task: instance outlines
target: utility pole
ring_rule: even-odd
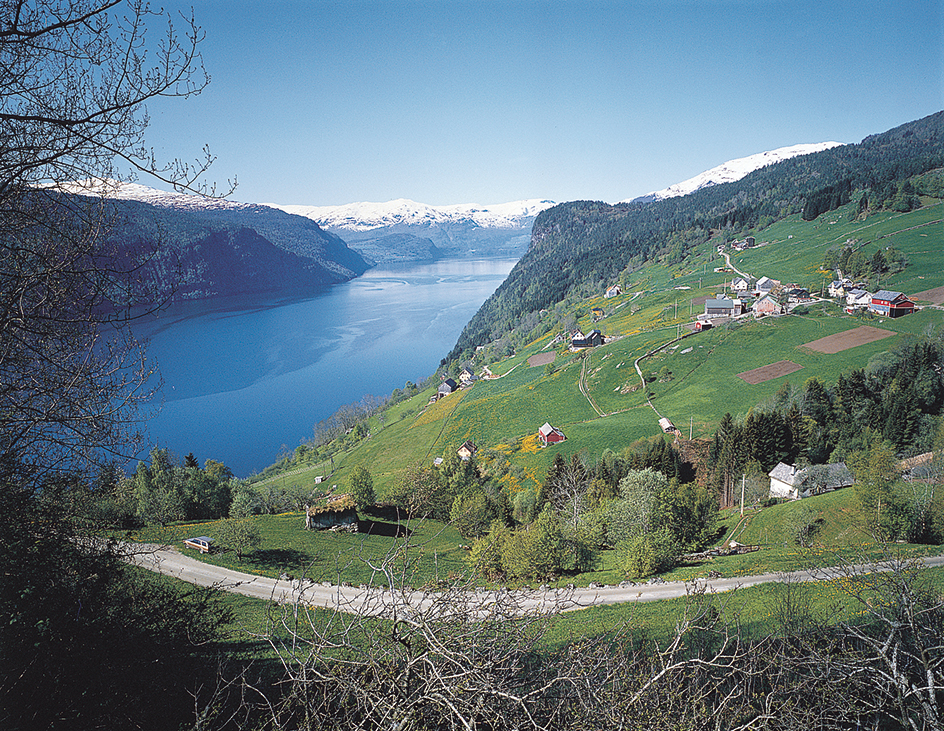
[[[690,442],[693,438],[693,415],[690,415]]]
[[[746,475],[742,472],[742,480],[741,499],[740,516],[743,517],[744,513],[745,488],[745,483]]]

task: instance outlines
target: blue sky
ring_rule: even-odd
[[[429,2],[373,1],[200,0],[193,10],[207,37],[201,48],[212,83],[198,98],[152,103],[149,141],[159,156],[197,157],[204,144],[218,157],[208,179],[239,178],[235,201],[321,205],[408,198],[429,204],[494,203],[531,198],[616,201],[659,189],[731,159],[787,145],[835,140],[848,143],[944,109],[944,0],[690,0]],[[190,4],[170,0],[164,7],[189,12]]]

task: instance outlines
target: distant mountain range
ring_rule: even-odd
[[[337,206],[258,204],[161,191],[140,184],[90,181],[70,185],[66,192],[83,195],[105,195],[116,202],[123,218],[116,235],[139,244],[159,240],[164,244],[152,265],[156,285],[175,286],[177,298],[200,298],[253,291],[281,291],[337,283],[356,277],[373,264],[437,259],[444,257],[522,257],[530,248],[535,217],[557,205],[554,201],[535,199],[488,205],[466,204],[435,206],[402,199],[381,203],[360,202]],[[832,148],[840,143],[830,142],[786,147],[730,161],[683,182],[632,200],[638,203],[682,196],[719,184],[736,181],[758,169],[793,157]]]
[[[555,201],[536,199],[489,205],[468,204],[435,206],[398,198],[385,203],[361,202],[332,206],[266,204],[286,212],[301,215],[316,221],[320,227],[341,237],[354,249],[370,260],[378,262],[437,258],[441,256],[484,256],[501,255],[520,256],[527,251],[534,219],[539,213],[556,205]],[[729,161],[685,181],[631,200],[635,202],[645,202],[685,195],[710,186],[737,181],[757,169],[797,156],[821,151],[842,144],[837,141],[789,146]]]
[[[198,299],[222,295],[300,290],[347,281],[363,273],[371,266],[361,255],[350,249],[340,237],[322,230],[314,221],[266,206],[159,191],[142,185],[98,181],[66,185],[64,192],[74,195],[107,196],[114,204],[109,236],[120,246],[133,251],[154,251],[145,269],[156,289],[162,292],[174,292],[175,299]]]
[[[733,182],[739,180],[755,170],[801,155],[811,154],[842,145],[844,143],[828,142],[789,146],[728,161],[687,180],[670,186],[659,191],[655,191],[639,197],[622,201],[628,203],[650,202],[673,197],[684,196],[710,186]]]
[[[338,206],[317,206],[269,204],[286,212],[303,216],[315,221],[324,229],[340,236],[353,248],[369,259],[379,262],[446,256],[519,256],[527,250],[533,221],[538,214],[556,203],[546,200],[530,200],[484,206],[473,204],[434,206],[403,199],[382,203],[354,203]]]

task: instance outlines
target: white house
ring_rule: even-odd
[[[770,497],[776,498],[799,499],[853,485],[854,477],[843,462],[833,464],[813,465],[797,471],[796,466],[778,463],[769,474],[770,482]]]
[[[854,288],[855,284],[849,278],[841,278],[831,282],[828,288],[828,293],[830,297],[845,297],[848,291]]]
[[[751,284],[749,280],[745,278],[741,277],[737,277],[732,280],[731,285],[731,289],[736,292],[746,292],[750,290]]]
[[[853,289],[846,293],[846,305],[847,309],[866,309],[871,305],[872,297],[871,293],[863,289]]]
[[[756,282],[755,290],[759,295],[768,294],[781,283],[779,280],[774,280],[764,276]]]

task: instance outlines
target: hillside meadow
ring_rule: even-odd
[[[930,332],[941,326],[944,313],[932,307],[895,320],[847,315],[833,302],[816,303],[786,317],[741,320],[698,334],[689,332],[693,316],[703,310],[704,300],[723,291],[734,275],[715,248],[724,238],[720,235],[695,248],[682,263],[670,267],[653,264],[621,277],[622,294],[608,300],[600,294],[567,304],[581,330],[601,329],[608,341],[601,347],[571,354],[563,344],[550,345],[560,326],[551,328],[512,355],[488,366],[495,376],[428,405],[433,387],[390,409],[383,420],[371,418],[369,436],[347,453],[335,455],[331,483],[343,486],[349,470],[359,463],[369,467],[381,497],[410,464],[424,464],[449,455],[468,439],[481,449],[497,449],[526,474],[517,489],[540,484],[556,453],[584,455],[593,460],[606,449],[619,451],[635,440],[659,434],[659,415],[670,419],[686,437],[711,437],[725,412],[738,416],[776,393],[786,382],[799,388],[809,377],[832,383],[842,371],[865,367],[873,355],[895,347],[902,337]],[[910,266],[881,284],[908,292],[944,286],[944,270],[940,266],[939,234],[944,205],[929,199],[930,205],[908,213],[880,212],[863,221],[852,219],[851,204],[807,222],[795,214],[757,233],[758,247],[731,254],[732,264],[743,272],[797,283],[818,292],[833,275],[820,269],[826,250],[858,240],[866,248],[891,245],[907,254]],[[804,346],[810,342],[863,325],[887,330],[892,336],[827,355]],[[785,360],[799,367],[793,373],[750,385],[737,374]],[[567,441],[542,449],[536,432],[545,421],[565,431]],[[326,466],[284,478],[287,484],[305,486]],[[633,365],[637,359],[670,344],[639,363],[643,372],[651,378],[644,389]],[[532,367],[527,360],[534,355],[554,355],[553,363]]]

